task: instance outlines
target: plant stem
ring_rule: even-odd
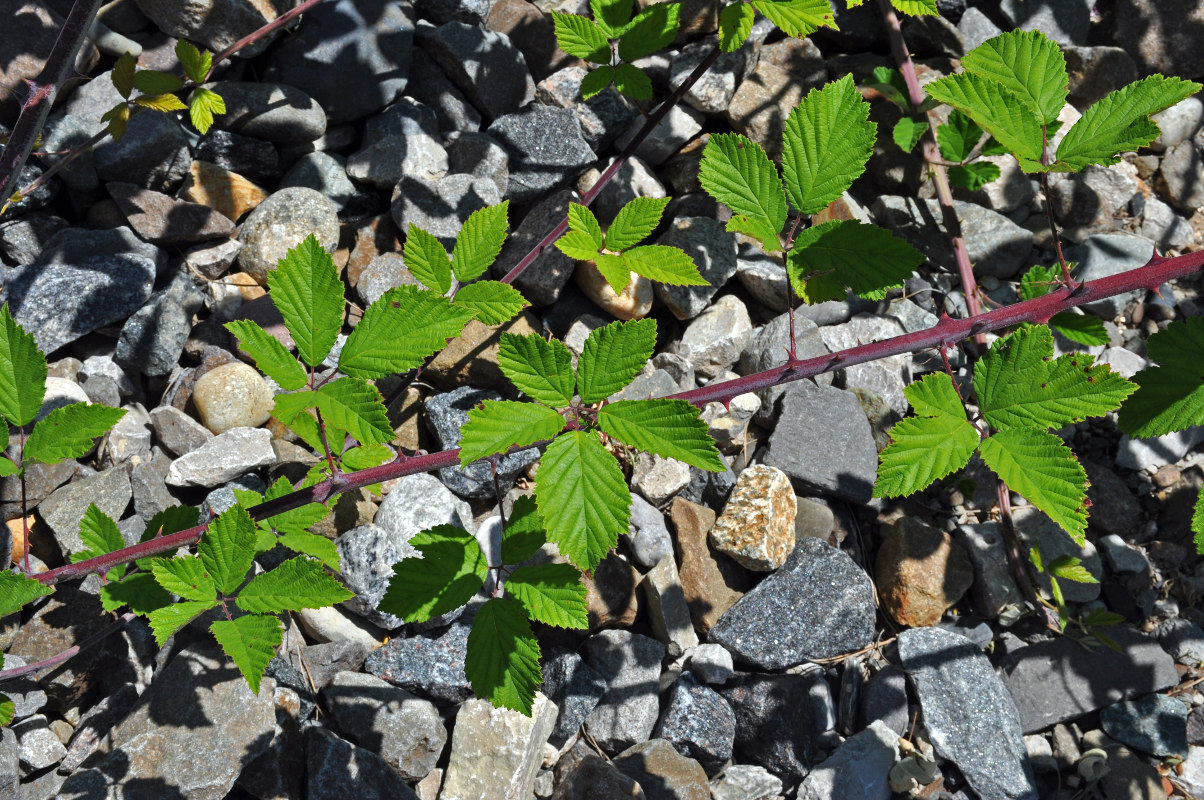
[[[125,612],[107,626],[89,636],[82,641],[49,658],[23,666],[0,671],[0,682],[11,680],[49,668],[54,667],[68,660],[75,655],[98,644],[110,635],[118,632],[136,616],[133,612]]]

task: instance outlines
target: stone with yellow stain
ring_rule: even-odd
[[[31,530],[35,523],[35,517],[31,515],[23,519],[20,517],[15,518],[6,522],[12,541],[12,553],[11,560],[14,564],[20,562],[24,557],[25,549],[24,530],[27,525]]]
[[[622,292],[616,292],[602,275],[593,262],[579,261],[574,272],[574,279],[583,292],[597,305],[615,317],[622,320],[637,320],[647,315],[651,309],[653,300],[653,286],[650,280],[631,271],[629,282]]]
[[[253,209],[267,197],[268,193],[256,184],[236,173],[212,163],[198,160],[193,161],[184,184],[179,193],[179,198],[213,208],[234,222]]]
[[[770,572],[782,566],[794,548],[797,503],[790,480],[785,473],[774,467],[755,464],[742,472],[721,514],[709,534],[711,545],[746,568],[757,572]]]
[[[268,292],[249,274],[245,272],[237,272],[230,274],[223,279],[225,283],[235,286],[239,294],[242,298],[243,302],[249,302],[263,296]]]

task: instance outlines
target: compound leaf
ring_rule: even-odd
[[[519,291],[509,284],[489,280],[473,283],[462,287],[456,292],[452,304],[469,312],[479,321],[486,325],[496,325],[510,320],[528,304]]]
[[[128,575],[119,581],[111,581],[101,586],[99,594],[103,608],[111,613],[127,605],[134,613],[146,616],[156,609],[166,607],[172,603],[171,594],[160,585],[152,573],[140,572]]]
[[[47,586],[36,580],[8,571],[0,571],[0,616],[6,616],[20,610],[27,603],[39,597],[52,594],[54,590],[52,586]]]
[[[737,2],[726,6],[721,9],[719,17],[719,31],[720,47],[722,52],[733,52],[739,49],[747,40],[750,35],[755,16],[755,12],[751,5],[741,2]]]
[[[588,404],[597,403],[623,388],[635,378],[652,355],[656,340],[656,322],[649,319],[627,322],[615,322],[594,330],[588,336],[578,363],[578,388],[582,401]]]
[[[188,107],[191,123],[203,136],[213,124],[214,116],[227,113],[224,98],[209,89],[197,88],[190,94]]]
[[[934,373],[905,388],[905,393],[916,415],[900,421],[890,431],[891,443],[881,452],[878,479],[874,488],[874,497],[894,497],[912,494],[965,466],[979,444],[979,433],[967,419],[965,411],[948,374]]]
[[[495,706],[509,708],[527,716],[531,715],[535,692],[542,681],[539,644],[530,627],[530,623],[521,605],[515,599],[502,597],[489,599],[478,612],[468,638],[465,673],[477,695],[487,699]]]
[[[557,411],[535,403],[487,400],[479,407],[471,409],[468,413],[468,419],[461,428],[461,437],[459,458],[463,466],[491,455],[505,453],[511,446],[523,446],[554,437],[564,428],[565,420]]]
[[[253,693],[258,694],[262,677],[283,638],[282,627],[279,619],[274,616],[258,614],[249,614],[229,620],[217,620],[211,626],[211,632],[228,657],[233,661],[246,680]]]
[[[760,146],[741,134],[711,134],[705,147],[699,171],[699,183],[712,197],[728,206],[733,212],[733,223],[741,216],[748,222],[738,224],[772,249],[779,249],[778,238],[788,214],[785,194],[777,169]]]
[[[631,496],[616,458],[601,442],[596,433],[578,430],[562,434],[546,449],[536,480],[536,503],[545,523],[548,540],[555,543],[569,560],[583,570],[592,570],[618,541],[618,536],[628,530]]]
[[[666,47],[672,43],[678,33],[680,7],[679,3],[659,3],[650,6],[637,14],[619,40],[618,55],[625,62],[632,62]]]
[[[20,469],[12,460],[4,456],[0,456],[0,478],[9,477],[18,473]]]
[[[318,407],[325,421],[347,431],[359,442],[366,445],[384,443],[392,440],[395,434],[389,420],[382,396],[376,388],[362,379],[354,377],[345,377],[324,385],[318,391]]]
[[[621,63],[614,69],[614,78],[616,87],[619,92],[637,100],[647,100],[652,98],[652,86],[651,79],[643,70],[629,63]]]
[[[191,44],[181,39],[176,42],[175,53],[178,59],[190,81],[198,84],[203,83],[212,67],[212,55],[207,51],[200,50]]]
[[[1036,265],[1029,269],[1021,278],[1018,290],[1019,296],[1022,302],[1046,295],[1061,283],[1062,273],[1059,265],[1055,264],[1048,266]],[[1068,266],[1073,267],[1073,262]]]
[[[348,337],[339,359],[339,369],[349,375],[372,379],[407,371],[422,365],[428,357],[444,347],[449,339],[458,336],[472,316],[467,310],[455,307],[445,298],[435,292],[412,286],[399,286],[388,291],[368,308],[360,322]]]
[[[288,531],[281,534],[277,540],[280,545],[294,552],[318,559],[332,569],[337,571],[340,567],[340,560],[338,550],[334,542],[323,536],[305,531]]]
[[[255,576],[240,592],[236,602],[239,608],[249,612],[275,613],[331,606],[355,596],[336,579],[325,571],[320,563],[303,557],[294,557],[268,572]]]
[[[501,547],[501,556],[503,564],[517,564],[527,560],[546,542],[543,520],[537,509],[534,497],[526,494],[515,499],[511,512],[504,529]]]
[[[218,605],[217,599],[209,601],[184,601],[157,608],[149,612],[147,616],[157,643],[161,646],[178,630],[189,623],[202,613]]]
[[[569,563],[547,563],[516,569],[505,581],[505,592],[520,602],[531,620],[560,628],[585,629],[588,625],[586,598],[586,589],[581,580],[580,572]]]
[[[81,457],[91,449],[97,438],[103,435],[126,414],[125,410],[85,403],[74,403],[54,410],[41,420],[36,423],[26,443],[24,454],[26,460],[50,464],[57,464],[65,459]]]
[[[1034,110],[1020,97],[1000,83],[980,75],[962,73],[948,76],[927,84],[926,90],[930,96],[964,112],[1018,158],[1021,168],[1028,172],[1045,171],[1041,161],[1044,144],[1040,122]]]
[[[165,590],[187,600],[201,602],[215,601],[217,597],[217,589],[214,579],[206,570],[204,563],[196,556],[189,555],[173,558],[155,558],[151,564],[151,571],[159,585]]]
[[[134,80],[137,66],[137,58],[128,52],[124,52],[116,61],[110,74],[112,83],[122,97],[128,100],[135,86]]]
[[[461,283],[466,283],[482,275],[495,260],[505,241],[508,227],[507,217],[509,200],[505,200],[500,204],[479,209],[470,214],[459,234],[454,245],[451,264],[453,273]]]
[[[658,226],[662,214],[670,198],[637,197],[623,206],[606,232],[604,239],[605,248],[614,252],[625,250],[637,244],[649,235]]]
[[[1158,365],[1138,373],[1134,378],[1139,387],[1120,407],[1117,427],[1134,438],[1158,436],[1204,423],[1204,317],[1190,317],[1185,320],[1172,322],[1166,329],[1153,334],[1148,341],[1148,356]]]
[[[852,220],[833,220],[804,230],[796,238],[787,260],[787,268],[791,283],[799,295],[811,302],[814,289],[808,285],[817,275],[827,278],[828,282],[851,289],[857,295],[877,299],[883,298],[889,288],[901,285],[924,260],[924,256],[910,244],[894,237],[886,229]],[[836,290],[840,298],[844,298],[844,290]]]
[[[703,470],[721,472],[726,469],[698,409],[684,400],[666,399],[626,400],[608,404],[599,409],[597,420],[601,430],[625,444],[643,451],[678,460]]]
[[[152,110],[163,112],[168,112],[187,109],[187,106],[174,94],[166,93],[146,94],[140,95],[134,99],[135,105]]]
[[[442,294],[446,294],[451,286],[452,275],[450,258],[441,242],[430,233],[410,223],[403,251],[403,256],[406,268],[425,286]]]
[[[209,528],[198,544],[198,554],[208,573],[213,579],[218,591],[227,595],[235,591],[242,583],[250,569],[255,554],[256,526],[246,510],[238,504],[224,512],[209,524]]]
[[[307,365],[315,368],[326,358],[335,342],[343,321],[344,301],[344,288],[331,257],[312,234],[287,252],[275,269],[269,270],[267,277],[271,297],[282,316],[285,325],[297,345],[298,352]]]
[[[127,128],[130,115],[130,108],[126,102],[119,102],[101,115],[101,121],[106,122],[109,135],[117,142],[122,138]]]
[[[175,92],[185,85],[181,79],[173,75],[157,70],[145,69],[136,72],[133,76],[133,85],[138,91],[149,94],[161,94]]]
[[[842,195],[863,172],[874,145],[877,124],[868,121],[869,104],[861,97],[850,74],[819,89],[812,89],[790,114],[785,124],[782,161],[786,192],[795,209],[804,214],[816,214]]]
[[[657,282],[673,285],[707,285],[707,281],[701,275],[694,261],[689,255],[679,248],[665,245],[646,245],[633,248],[622,254],[620,263],[623,273],[634,272]]]
[[[831,6],[827,0],[752,0],[751,5],[764,16],[790,37],[801,38],[808,36],[822,26],[838,29]]]
[[[239,347],[254,359],[258,368],[284,389],[290,391],[299,389],[306,384],[308,376],[305,369],[289,352],[279,340],[269,334],[256,323],[250,320],[235,320],[225,324],[226,328],[239,339]]]
[[[18,324],[5,303],[0,308],[0,415],[14,425],[25,426],[37,416],[44,398],[47,367],[45,357],[38,348],[35,339]]]
[[[521,335],[502,333],[498,356],[499,367],[515,387],[532,398],[549,406],[560,408],[570,405],[574,393],[575,381],[572,364],[572,354],[562,342],[556,340],[548,341],[537,335]]]
[[[475,538],[464,530],[452,525],[441,525],[418,534],[409,542],[423,554],[421,558],[406,558],[394,565],[394,574],[378,606],[381,611],[412,622],[421,622],[454,610],[468,602],[481,588],[488,573],[488,562]]]
[[[610,61],[610,46],[606,33],[594,22],[576,14],[569,14],[552,11],[557,43],[565,53],[598,64],[604,64]]]
[[[982,459],[1009,487],[1018,492],[1065,530],[1080,545],[1084,544],[1087,519],[1086,498],[1087,478],[1084,470],[1068,447],[1055,434],[1030,428],[1018,428],[1001,431],[981,442],[979,449]]]
[[[590,71],[582,80],[580,86],[581,95],[583,100],[588,100],[606,89],[615,81],[615,69],[607,65],[601,65]]]
[[[993,37],[966,54],[961,63],[965,70],[995,81],[1020,98],[1035,112],[1039,123],[1047,125],[1055,121],[1065,105],[1068,92],[1068,80],[1065,58],[1057,44],[1037,30],[1025,31],[1012,31]]]

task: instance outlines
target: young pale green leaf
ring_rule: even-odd
[[[954,109],[950,114],[947,122],[939,126],[937,130],[938,145],[942,158],[950,162],[960,163],[969,159],[984,133],[981,127],[961,111]]]
[[[1019,493],[1066,531],[1080,545],[1084,544],[1087,519],[1086,496],[1087,480],[1086,473],[1067,446],[1054,434],[1029,428],[1003,430],[982,441],[979,452],[983,460],[1010,488]]]
[[[1046,569],[1053,576],[1079,583],[1098,583],[1097,579],[1082,565],[1081,559],[1067,555],[1059,557],[1050,563]]]
[[[790,37],[801,38],[808,36],[822,26],[838,29],[829,0],[751,0],[751,5],[759,12]]]
[[[659,223],[663,212],[670,198],[636,197],[621,208],[604,236],[604,247],[613,252],[625,250],[637,244],[653,232]]]
[[[703,470],[721,472],[726,469],[705,422],[701,420],[699,410],[684,400],[664,399],[620,401],[608,404],[599,409],[597,420],[601,430],[625,444],[643,451],[680,461]]]
[[[875,141],[876,124],[868,121],[869,105],[854,86],[852,74],[818,89],[812,89],[790,114],[785,124],[782,161],[786,192],[795,209],[804,214],[817,214],[843,194],[864,171]]]
[[[27,462],[34,461],[46,464],[57,464],[65,459],[81,457],[91,449],[97,438],[105,434],[126,414],[125,410],[84,403],[75,403],[52,410],[48,415],[36,423],[25,445],[24,455]]]
[[[14,426],[25,426],[37,416],[44,398],[47,367],[45,357],[38,348],[35,339],[18,324],[5,303],[0,308],[0,415]]]
[[[258,614],[250,614],[230,620],[217,620],[211,626],[211,632],[228,657],[233,661],[246,680],[252,692],[258,694],[262,677],[283,639],[281,621],[274,616]]]
[[[766,243],[776,243],[786,220],[788,212],[785,193],[777,169],[761,147],[741,134],[711,134],[704,150],[699,173],[699,183],[714,199],[727,205],[733,212],[733,220],[740,216],[747,220],[747,224],[741,224],[745,231]]]
[[[1029,269],[1021,278],[1018,291],[1021,300],[1025,301],[1046,295],[1061,283],[1062,273],[1059,265],[1055,264],[1048,266],[1036,265]],[[1075,266],[1072,262],[1069,267]]]
[[[39,597],[52,594],[54,590],[52,586],[47,586],[36,580],[8,571],[0,571],[0,616],[5,616],[17,612],[27,603]]]
[[[509,201],[505,200],[500,204],[479,209],[470,214],[458,236],[452,253],[452,271],[461,284],[472,281],[487,271],[501,250],[507,234],[508,224],[507,218]]]
[[[271,614],[308,608],[320,608],[334,605],[355,596],[336,579],[325,571],[320,563],[303,557],[294,557],[268,572],[256,576],[240,591],[236,604],[245,611]]]
[[[540,404],[489,400],[468,412],[468,420],[462,425],[459,458],[462,465],[467,466],[476,460],[496,454],[504,454],[511,446],[524,446],[555,437],[564,427],[565,419],[556,411]]]
[[[620,262],[624,272],[634,272],[657,282],[671,285],[702,286],[708,285],[691,257],[680,248],[664,245],[647,245],[631,248],[622,254]]]
[[[344,289],[332,259],[314,235],[310,234],[307,238],[288,251],[275,269],[269,271],[267,277],[270,294],[304,362],[312,367],[318,366],[328,355],[335,342],[343,321],[344,302],[343,295]]]
[[[530,623],[520,603],[510,597],[488,599],[477,614],[468,638],[464,671],[476,695],[489,700],[494,706],[509,708],[527,716],[531,715],[535,692],[542,681],[539,644],[530,627]]]
[[[0,693],[0,727],[4,727],[10,725],[15,716],[16,710],[15,702],[9,696]],[[0,660],[0,666],[2,666],[2,660]]]
[[[895,125],[892,130],[892,137],[896,145],[905,152],[910,152],[916,147],[928,127],[927,121],[910,117],[902,117]]]
[[[543,520],[537,509],[534,497],[526,494],[515,499],[511,512],[504,529],[501,547],[501,556],[503,564],[517,564],[527,560],[546,542]]]
[[[165,590],[188,600],[202,602],[217,600],[217,589],[213,578],[206,570],[204,563],[196,556],[189,555],[173,558],[156,558],[151,563],[151,571],[159,585]]]
[[[633,10],[633,0],[590,0],[590,7],[597,25],[608,38],[618,38],[631,20]]]
[[[938,10],[936,0],[891,0],[891,5],[897,10],[902,13],[910,16],[933,15],[938,15]]]
[[[1055,121],[1065,105],[1068,92],[1068,79],[1065,59],[1058,45],[1037,30],[1025,31],[1018,30],[1004,33],[986,41],[966,54],[962,60],[962,65],[965,70],[997,82],[1024,101],[1035,113],[1039,123],[1046,125]]]
[[[138,71],[133,75],[133,85],[138,91],[149,94],[161,94],[174,92],[182,88],[184,84],[178,77],[161,71],[147,69]]]
[[[127,128],[131,110],[126,102],[119,102],[101,115],[101,121],[107,123],[106,127],[109,134],[115,141],[119,141],[123,136]]]
[[[583,570],[592,570],[617,543],[619,534],[627,532],[630,515],[631,497],[616,457],[601,443],[596,433],[578,430],[562,434],[546,449],[536,480],[536,503],[545,522],[547,539],[555,543],[569,560]]]
[[[601,245],[595,245],[587,233],[580,231],[570,230],[555,242],[555,246],[568,257],[581,261],[593,261],[597,259]]]
[[[361,444],[375,444],[391,441],[395,434],[389,421],[383,399],[376,387],[359,378],[345,377],[324,385],[318,390],[319,400],[318,408],[327,422],[346,430]]]
[[[582,80],[580,87],[582,100],[588,100],[605,90],[614,83],[615,75],[615,69],[607,65],[601,65],[590,71]]]
[[[245,509],[237,505],[227,510],[210,523],[207,533],[201,538],[197,548],[199,557],[219,592],[229,595],[241,585],[250,569],[255,553],[256,525]]]
[[[503,374],[521,391],[537,401],[556,408],[566,407],[571,403],[575,387],[571,353],[562,342],[555,340],[548,341],[535,334],[523,336],[502,332],[499,348],[498,362]]]
[[[588,404],[600,402],[629,384],[652,356],[656,340],[656,322],[650,318],[629,322],[615,322],[594,330],[588,336],[578,363],[578,388],[582,401]]]
[[[240,348],[254,359],[258,368],[284,389],[290,391],[299,389],[306,384],[308,378],[305,368],[293,357],[279,340],[269,334],[256,323],[250,320],[235,320],[225,324],[226,328],[239,339]]]
[[[1135,150],[1152,142],[1159,134],[1159,127],[1148,117],[1201,91],[1201,84],[1161,75],[1152,75],[1110,93],[1089,107],[1082,116],[1065,134],[1057,150],[1057,161],[1052,168],[1057,170],[1078,171],[1090,164],[1108,166],[1118,162],[1122,151]]]
[[[137,106],[165,113],[180,110],[185,110],[187,107],[180,98],[173,94],[167,93],[149,95],[145,94],[137,96],[134,101]]]
[[[614,70],[614,78],[616,89],[621,93],[636,100],[648,100],[652,98],[652,83],[648,75],[641,69],[629,63],[620,63]]]
[[[565,53],[598,64],[605,64],[610,61],[611,51],[607,36],[598,25],[582,16],[552,11],[557,44]]]
[[[176,43],[175,52],[178,59],[190,81],[199,84],[204,82],[212,66],[212,55],[207,51],[200,51],[193,45],[181,39]]]
[[[1001,84],[983,76],[960,72],[927,84],[926,90],[930,96],[964,112],[1018,158],[1021,168],[1027,172],[1038,172],[1046,170],[1041,161],[1044,144],[1040,122],[1036,114],[1024,100]]]
[[[634,277],[631,271],[625,262],[625,256],[619,256],[600,252],[594,259],[593,265],[616,294],[621,294]]]
[[[961,165],[957,165],[948,168],[948,178],[951,185],[967,189],[971,191],[977,191],[987,184],[999,178],[1001,173],[1000,169],[996,164],[984,161]]]
[[[505,581],[505,593],[521,602],[530,620],[561,628],[584,629],[588,627],[586,589],[581,580],[580,572],[568,563],[548,563],[516,569]]]
[[[412,622],[421,622],[454,610],[468,602],[481,588],[488,573],[488,563],[475,538],[462,529],[451,525],[442,525],[418,534],[409,542],[423,554],[421,558],[406,558],[394,565],[394,574],[378,606],[378,610]]]
[[[1153,334],[1148,341],[1148,355],[1158,366],[1141,371],[1133,378],[1140,388],[1120,406],[1118,428],[1133,437],[1154,437],[1204,423],[1204,372],[1199,368],[1204,362],[1204,317],[1190,317],[1184,320],[1172,322],[1166,329]]]
[[[570,203],[567,215],[567,220],[571,231],[585,234],[593,245],[594,251],[602,249],[604,242],[604,236],[597,218],[587,206],[576,203]]]
[[[126,51],[119,57],[114,65],[110,75],[113,84],[122,97],[128,100],[135,86],[135,76],[137,64],[137,58]]]
[[[292,531],[281,534],[277,540],[278,544],[291,551],[318,559],[333,570],[340,570],[340,564],[339,553],[333,541],[323,536],[303,531]]]
[[[921,490],[966,465],[977,447],[980,439],[978,432],[970,422],[949,376],[944,373],[934,373],[906,387],[904,391],[916,414],[897,423],[890,431],[891,443],[881,452],[878,476],[873,493],[875,497],[892,497],[905,496]]]
[[[487,325],[496,325],[510,320],[528,304],[520,292],[511,285],[495,281],[479,281],[459,288],[453,299],[454,305],[468,311],[479,321]]]
[[[1078,314],[1071,312],[1061,312],[1050,318],[1049,323],[1057,332],[1072,341],[1089,346],[1106,345],[1109,341],[1109,337],[1102,320],[1097,317],[1085,314]]]
[[[219,605],[217,600],[210,601],[184,601],[157,608],[149,612],[148,619],[158,645],[162,647],[175,632],[189,623],[204,612]]]
[[[216,115],[226,114],[226,106],[223,98],[211,90],[203,88],[198,88],[189,95],[189,110],[190,120],[197,131],[204,135],[212,125]]]
[[[145,616],[157,609],[165,607],[172,603],[171,594],[160,586],[153,574],[142,572],[128,575],[119,581],[111,581],[100,587],[100,596],[102,607],[109,612],[113,612],[127,605],[134,613]]]
[[[432,291],[422,290],[412,286],[400,286],[388,291],[368,308],[360,322],[348,337],[339,359],[339,369],[349,375],[372,379],[407,371],[422,365],[428,357],[444,347],[448,340],[459,335],[472,316],[468,311],[454,306],[447,299]]]
[[[1094,365],[1092,356],[1073,353],[1053,359],[1053,340],[1050,328],[1043,326],[1027,326],[1007,337],[996,340],[976,368],[973,381],[982,414],[989,424],[1000,430],[1019,428],[1057,428],[1114,410],[1135,390],[1136,386],[1110,370],[1106,365]]]
[[[1194,541],[1198,554],[1204,555],[1204,492],[1201,492],[1197,498],[1193,511],[1190,526],[1191,531],[1194,535]]]
[[[778,232],[774,231],[771,226],[761,220],[734,214],[727,222],[726,228],[727,232],[742,234],[757,240],[763,249],[768,253],[780,251],[784,249]]]
[[[18,473],[20,469],[12,460],[4,456],[0,456],[0,478],[9,477]]]
[[[747,40],[750,34],[755,17],[755,12],[751,5],[741,2],[736,2],[722,8],[719,17],[719,31],[720,47],[722,52],[733,52],[739,49]]]
[[[632,62],[671,45],[678,32],[680,5],[676,3],[658,3],[645,8],[636,15],[620,38],[618,48],[618,56],[625,62]]]
[[[817,276],[823,276],[842,287],[847,287],[859,296],[880,299],[889,288],[902,284],[924,260],[924,256],[910,244],[894,237],[885,229],[852,220],[833,220],[804,230],[796,237],[794,246],[788,255],[787,268],[791,283],[800,297],[808,298],[812,292],[802,290],[803,284]],[[844,297],[843,288],[838,295]]]
[[[403,251],[405,266],[423,285],[442,294],[446,294],[451,287],[452,276],[451,261],[442,243],[430,233],[410,223]]]

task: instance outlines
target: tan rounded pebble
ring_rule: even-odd
[[[219,366],[208,372],[197,381],[192,397],[203,424],[216,435],[237,427],[259,427],[269,419],[274,403],[273,393],[264,379],[254,368],[239,362]]]
[[[579,261],[574,272],[574,278],[584,293],[601,308],[620,320],[637,320],[647,315],[651,309],[653,298],[653,288],[650,280],[635,273],[630,273],[630,281],[622,293],[616,293],[599,271],[593,262]]]

